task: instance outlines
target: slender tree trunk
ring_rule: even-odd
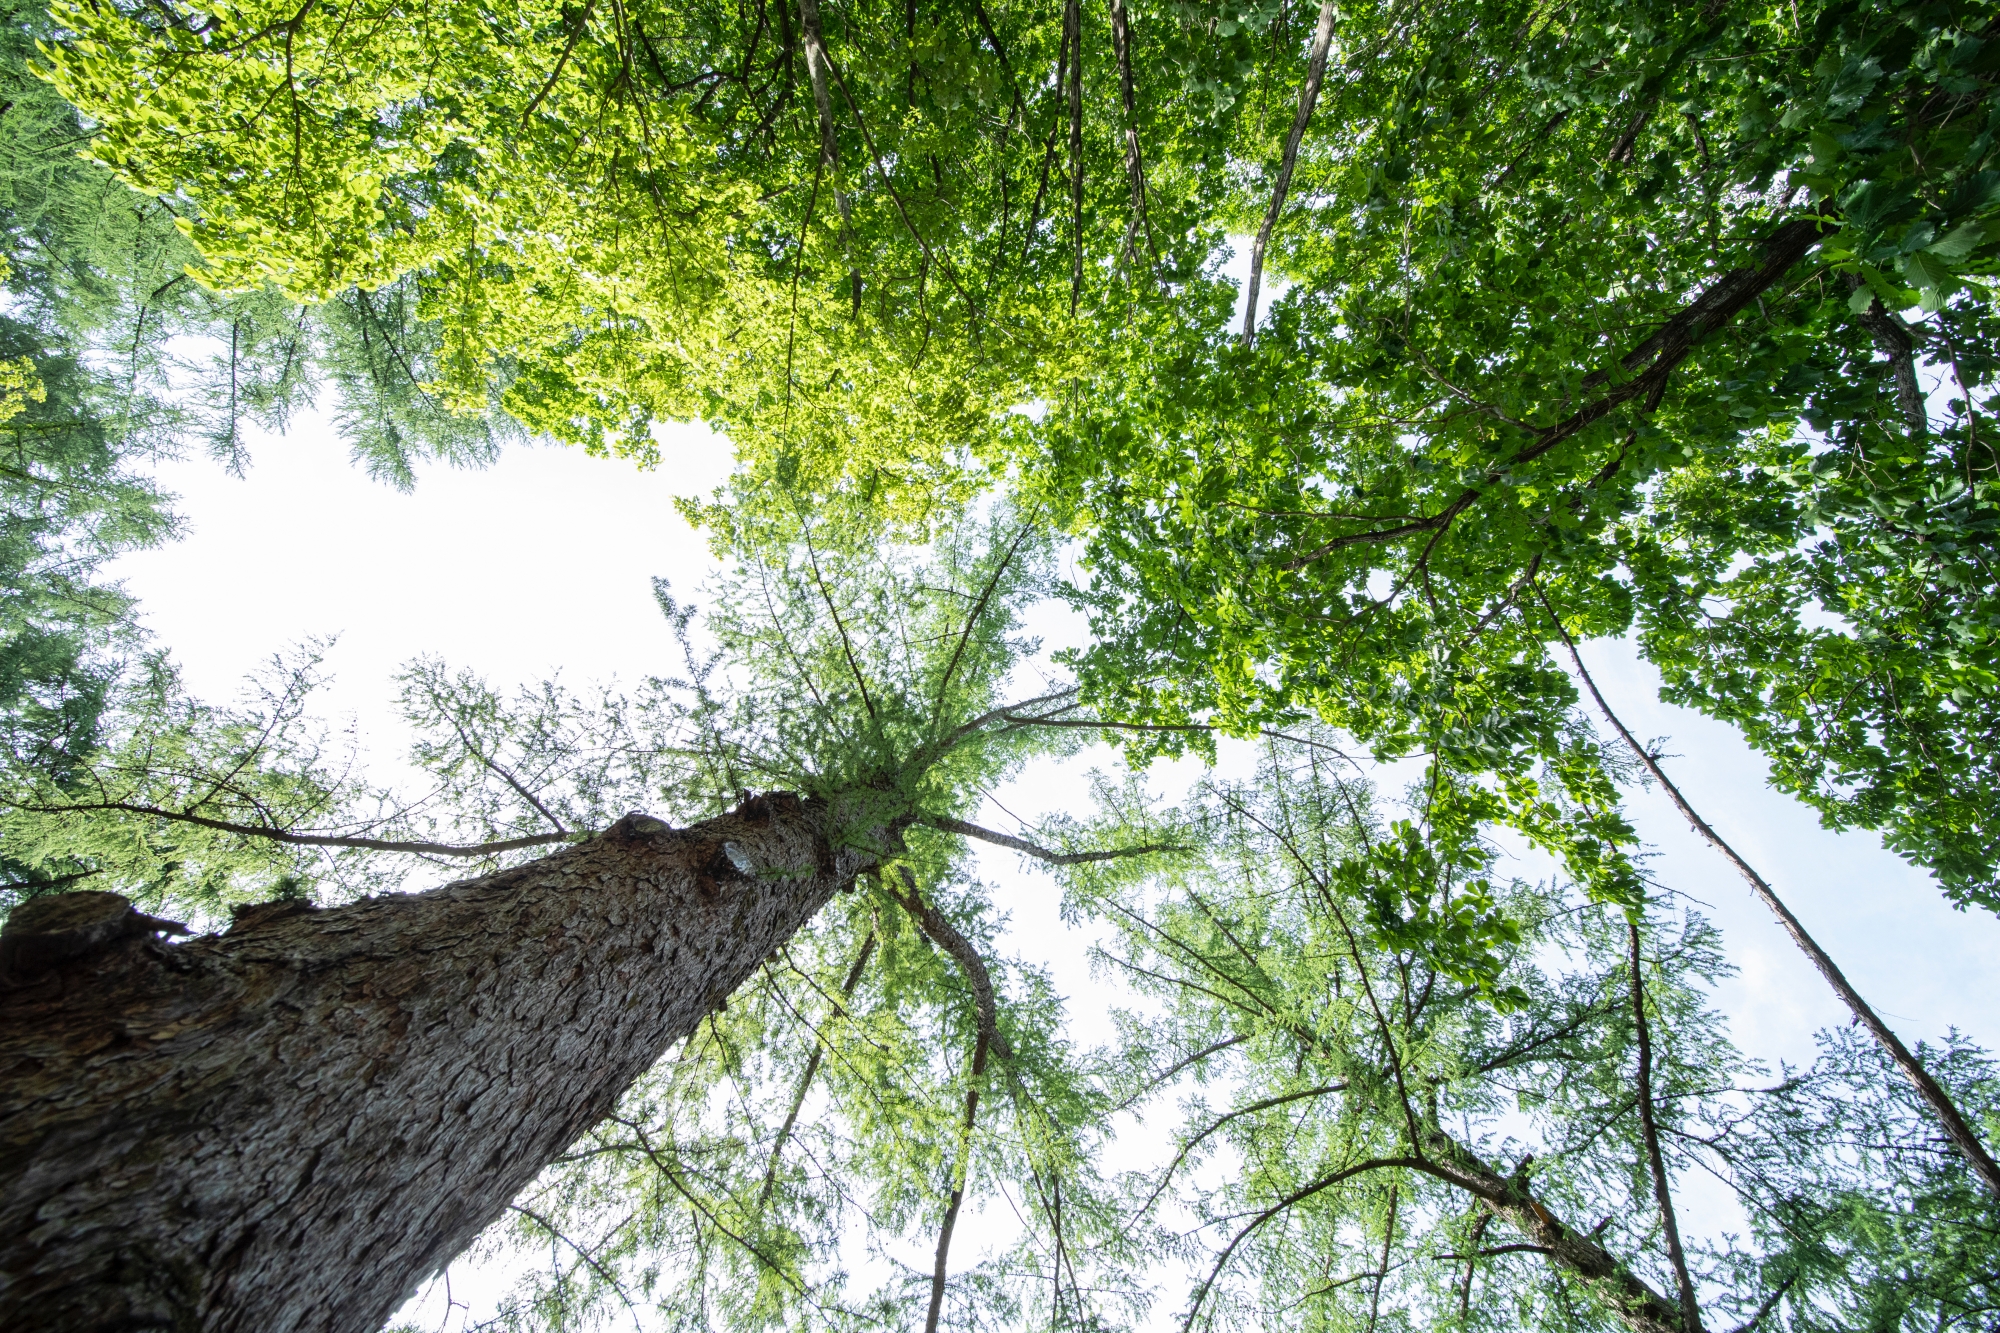
[[[1656,1204],[1677,1283],[1683,1319],[1687,1333],[1703,1333],[1696,1290],[1686,1260],[1657,1129],[1652,1081],[1652,1057],[1650,1027],[1646,1011],[1640,935],[1637,923],[1628,921],[1629,985],[1637,1042],[1637,1072],[1636,1087],[1640,1122]]]
[[[833,846],[826,806],[775,794],[683,831],[635,813],[596,838],[526,865],[418,894],[385,896],[327,910],[273,903],[241,913],[228,933],[171,946],[114,894],[65,895],[22,906],[0,935],[0,1327],[15,1329],[165,1329],[227,1333],[373,1330],[488,1223],[677,1039],[686,1034],[873,858]]]
[[[1864,1026],[1925,1100],[1968,1165],[1991,1192],[2000,1197],[2000,1166],[1950,1096],[1870,1006],[1764,878],[1698,814],[1648,750],[1640,744],[1609,706],[1581,659],[1578,649],[1547,599],[1537,590],[1579,675],[1602,714],[1696,832],[1724,855],[1733,865],[1850,1010],[1856,1021]]]

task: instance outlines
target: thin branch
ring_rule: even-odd
[[[552,825],[557,833],[567,835],[569,831],[562,822],[545,807],[540,800],[505,767],[487,756],[479,747],[474,744],[455,715],[448,715],[448,719],[465,747],[482,765],[499,776]]]
[[[1074,318],[1080,301],[1083,278],[1083,210],[1084,188],[1083,131],[1080,22],[1080,0],[1066,0],[1064,23],[1070,47],[1070,83],[1068,91],[1069,132],[1068,143],[1071,167],[1072,213],[1072,283],[1069,314]]]
[[[1489,1252],[1480,1248],[1480,1242],[1494,1215],[1490,1212],[1481,1212],[1475,1222],[1468,1238],[1469,1252],[1464,1256],[1466,1267],[1460,1291],[1460,1324],[1465,1326],[1469,1317],[1469,1306],[1476,1259],[1484,1256]],[[1538,1250],[1544,1247],[1534,1246]]]
[[[1695,830],[1731,862],[1848,1007],[1858,1022],[1866,1027],[1937,1115],[1949,1137],[1987,1188],[2000,1197],[2000,1168],[1947,1093],[1853,987],[1828,954],[1814,940],[1762,876],[1696,812],[1649,751],[1643,747],[1610,708],[1583,663],[1576,645],[1538,585],[1536,591],[1581,679],[1602,714]]]
[[[1175,1157],[1162,1172],[1159,1181],[1144,1202],[1132,1212],[1134,1216],[1144,1216],[1166,1188],[1172,1176],[1199,1144],[1231,1122],[1244,1116],[1312,1097],[1338,1094],[1347,1090],[1348,1084],[1344,1081],[1266,1098],[1226,1113],[1182,1144]]]
[[[527,1208],[510,1201],[508,1208],[532,1221],[574,1251],[580,1259],[602,1278],[616,1291],[634,1319],[635,1327],[640,1327],[636,1311],[629,1296],[618,1279],[585,1249],[541,1216]]]
[[[1334,1171],[1295,1191],[1258,1214],[1235,1234],[1218,1257],[1207,1276],[1191,1300],[1189,1309],[1181,1325],[1182,1333],[1189,1333],[1209,1292],[1234,1253],[1249,1236],[1275,1217],[1301,1202],[1350,1178],[1373,1170],[1395,1168],[1415,1169],[1435,1173],[1435,1165],[1421,1158],[1395,1157],[1371,1159]]]
[[[1131,196],[1132,219],[1127,229],[1126,250],[1128,258],[1132,258],[1132,241],[1137,231],[1143,228],[1155,263],[1159,262],[1158,250],[1146,211],[1146,184],[1136,117],[1135,87],[1131,56],[1131,39],[1128,12],[1124,0],[1109,0],[1115,56],[1118,65],[1125,124],[1124,130],[1125,160]]]
[[[523,129],[527,126],[531,117],[554,87],[585,31],[594,11],[595,0],[589,0],[570,28],[568,39],[556,65],[547,80],[522,114],[521,123]]]
[[[1192,849],[1179,844],[1148,844],[1136,847],[1083,853],[1057,853],[1015,837],[951,818],[926,816],[918,818],[915,822],[934,829],[1008,848],[1058,866],[1086,864],[1160,852],[1185,852]]]
[[[987,607],[1030,530],[1024,525],[987,581],[966,618],[951,657],[941,677],[933,708],[934,714],[941,715],[944,695],[957,671],[974,630],[984,615]]]
[[[56,814],[83,811],[119,811],[295,845],[330,847],[443,856],[480,857],[569,841],[578,835],[571,833],[550,833],[477,844],[451,844],[302,833],[244,824],[130,802],[108,801],[56,806],[19,804],[15,808],[39,813]]]
[[[1435,1256],[1439,1261],[1467,1260],[1469,1269],[1472,1261],[1479,1258],[1500,1256],[1515,1253],[1535,1253],[1547,1256],[1555,1253],[1549,1247],[1533,1243],[1519,1242],[1484,1248],[1465,1254],[1448,1253]],[[1483,1223],[1490,1220],[1492,1214],[1482,1214],[1479,1221]],[[1465,1311],[1462,1304],[1462,1316]]]
[[[964,1197],[981,1082],[984,1076],[992,1034],[983,1024],[976,1040],[949,1200],[936,1247],[925,1333],[937,1333],[942,1310],[948,1267],[948,1256],[955,1225]]]
[[[938,265],[966,307],[969,318],[978,316],[977,306],[961,282],[955,265],[951,263],[948,254],[933,251],[929,242],[912,219],[867,126],[857,101],[838,67],[829,61],[829,66],[853,115],[871,159],[905,229],[918,246],[927,260]]]
[[[797,1120],[823,1058],[825,1047],[816,1035],[813,1049],[800,1079],[790,1110],[774,1141],[766,1174],[759,1196],[758,1205],[760,1210],[767,1205],[773,1191],[783,1149]],[[877,935],[871,930],[843,983],[839,1000],[834,1003],[831,1017],[835,1019],[845,1016],[844,1003],[850,999],[877,944]]]
[[[950,1243],[964,1192],[979,1092],[990,1050],[1011,1061],[1015,1052],[998,1030],[996,1001],[988,969],[975,947],[919,894],[914,875],[906,865],[896,867],[906,891],[899,895],[884,876],[883,883],[892,898],[915,918],[923,932],[954,958],[964,973],[974,995],[978,1031],[950,1197],[937,1244],[925,1333],[936,1333],[942,1308]]]
[[[1253,245],[1246,295],[1246,309],[1242,340],[1246,346],[1253,344],[1262,269],[1268,242],[1287,195],[1302,138],[1316,106],[1328,61],[1336,13],[1334,0],[1323,0],[1310,53],[1306,81],[1301,91],[1299,107],[1285,144],[1271,203]]]
[[[1750,1319],[1737,1327],[1731,1333],[1753,1333],[1756,1328],[1775,1308],[1779,1302],[1796,1281],[1797,1274],[1795,1273],[1786,1278],[1760,1306]]]
[[[838,172],[838,147],[826,77],[831,63],[825,44],[817,0],[798,0],[801,32],[810,84],[817,114],[820,140],[820,167],[832,187],[842,226],[841,241],[849,256],[853,303],[858,315],[861,296],[861,280],[858,268],[853,267],[851,215],[851,200],[841,184]]]
[[[1383,1283],[1389,1271],[1389,1261],[1397,1222],[1398,1192],[1393,1182],[1390,1188],[1388,1210],[1381,1261],[1374,1277],[1367,1328],[1369,1333],[1375,1333],[1379,1312],[1379,1304]]]
[[[1629,975],[1631,1005],[1637,1036],[1637,1095],[1640,1120],[1657,1207],[1676,1279],[1685,1333],[1703,1333],[1696,1290],[1687,1265],[1655,1123],[1650,1028],[1646,1012],[1639,929],[1636,922],[1628,921]]]
[[[1708,334],[1721,329],[1819,243],[1827,224],[1817,216],[1796,219],[1781,226],[1763,243],[1760,263],[1725,273],[1621,359],[1621,367],[1635,374],[1561,421],[1535,432],[1534,441],[1491,466],[1480,482],[1465,489],[1441,511],[1429,517],[1374,531],[1338,535],[1277,567],[1285,571],[1299,570],[1336,550],[1352,545],[1384,543],[1425,531],[1440,535],[1482,494],[1482,487],[1502,482],[1512,469],[1539,458],[1627,403],[1638,399],[1647,413],[1656,408],[1672,374]],[[1584,377],[1584,387],[1594,387],[1610,377],[1601,370]]]
[[[1194,1052],[1177,1062],[1162,1073],[1150,1079],[1145,1087],[1119,1104],[1113,1111],[1123,1111],[1158,1087],[1193,1065],[1210,1056],[1243,1043],[1251,1039],[1251,1034],[1239,1034],[1213,1043]]]

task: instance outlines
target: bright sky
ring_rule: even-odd
[[[248,478],[235,480],[204,459],[165,464],[158,473],[190,524],[185,541],[125,558],[116,565],[159,643],[172,650],[195,694],[226,699],[261,661],[305,637],[339,635],[325,712],[355,717],[365,746],[391,761],[399,748],[390,710],[395,668],[416,654],[438,654],[505,687],[560,673],[572,682],[640,676],[675,666],[674,649],[648,585],[659,574],[691,593],[710,567],[702,542],[672,510],[673,495],[707,493],[728,466],[721,443],[695,429],[666,438],[657,472],[556,448],[516,448],[485,472],[426,471],[408,496],[366,480],[322,418],[305,418],[288,437],[259,443]],[[1929,881],[1864,836],[1826,833],[1806,809],[1764,787],[1765,766],[1728,728],[1658,702],[1652,675],[1623,645],[1597,645],[1585,653],[1603,689],[1640,737],[1671,736],[1669,770],[1699,810],[1772,882],[1860,989],[1910,1042],[1938,1038],[1953,1024],[1990,1048],[2000,1048],[2000,923],[1986,912],[1954,913]],[[1689,832],[1657,792],[1632,798],[1639,829],[1660,853],[1652,868],[1662,882],[1709,905],[1740,972],[1717,995],[1743,1049],[1770,1062],[1811,1060],[1813,1030],[1846,1021],[1845,1011],[1729,868]],[[1116,998],[1087,972],[1085,939],[1061,925],[1053,882],[991,848],[982,869],[1014,912],[1011,949],[1055,968],[1084,1041],[1109,1035],[1103,1013]],[[1010,811],[1028,819],[1084,800],[1086,771],[1103,753],[1035,771],[1000,795]],[[1685,1182],[1689,1230],[1729,1229],[1732,1221],[1716,1190]],[[478,1304],[491,1276],[459,1270],[454,1292]],[[421,1307],[425,1327],[439,1327],[447,1312],[440,1288]]]

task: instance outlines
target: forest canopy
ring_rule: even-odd
[[[814,920],[515,1204],[519,1226],[557,1251],[504,1318],[566,1328],[627,1308],[674,1326],[1123,1326],[1175,1315],[1181,1327],[1991,1327],[2000,1094],[1984,1051],[1829,1033],[1811,1068],[1767,1071],[1735,1048],[1711,995],[1731,964],[1716,929],[1648,875],[1623,792],[1666,773],[1594,696],[1578,645],[1627,638],[1679,703],[1731,724],[1829,828],[1872,831],[1963,909],[2000,913],[2000,634],[1993,378],[2000,365],[2000,10],[1990,4],[1096,3],[254,3],[9,3],[0,376],[9,591],[0,611],[7,893],[16,901],[90,882],[205,922],[266,897],[344,901],[447,861],[514,866],[640,808],[696,821],[759,789],[853,800],[899,828],[900,851]],[[234,711],[189,698],[95,565],[174,530],[142,461],[193,446],[242,467],[246,425],[279,427],[323,391],[360,464],[397,485],[426,457],[476,464],[528,436],[658,465],[657,425],[700,419],[730,438],[739,466],[715,498],[686,505],[729,571],[691,606],[661,587],[686,658],[630,692],[495,691],[474,673],[419,660],[402,679],[421,799],[357,778],[312,722],[309,651]],[[1108,1049],[1070,1043],[1053,983],[997,949],[999,907],[972,871],[968,839],[1045,861],[1131,1002]],[[1122,752],[1094,807],[1015,838],[977,823],[994,782],[1096,740]],[[1681,1239],[1673,1190],[1697,1171],[1724,1182],[1749,1234]],[[1147,761],[1255,751],[1254,780],[1213,775],[1172,804],[1145,795]],[[1014,1206],[1013,1247],[951,1265],[951,1228],[968,1196]],[[1121,1113],[1179,1126],[1163,1158],[1126,1173],[1102,1165]],[[1048,664],[1020,627],[1044,599],[1082,611],[1090,641]],[[1503,843],[1549,857],[1542,881],[1508,868]],[[1160,1305],[1161,1265],[1188,1276]]]

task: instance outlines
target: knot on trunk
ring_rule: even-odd
[[[41,979],[63,965],[133,941],[150,940],[155,932],[190,934],[187,926],[140,913],[121,895],[100,891],[82,891],[31,899],[15,908],[0,931],[0,987],[18,987]]]
[[[755,794],[742,792],[739,804],[734,813],[739,817],[755,823],[767,822],[775,817],[796,817],[805,805],[799,794],[783,791]]]

